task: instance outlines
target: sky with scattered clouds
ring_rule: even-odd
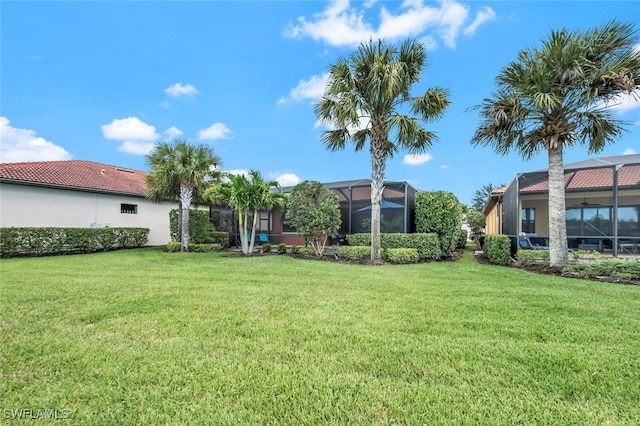
[[[495,89],[494,77],[525,48],[538,47],[553,29],[588,29],[614,19],[639,23],[640,11],[634,1],[486,1],[480,0],[406,1],[295,1],[35,2],[7,0],[0,5],[1,66],[0,93],[0,162],[82,159],[148,171],[144,156],[159,142],[178,138],[210,146],[222,160],[223,170],[239,172],[254,169],[288,187],[306,179],[328,182],[371,177],[369,151],[354,152],[352,146],[334,153],[324,149],[320,135],[326,127],[314,114],[314,104],[323,93],[331,63],[350,54],[363,41],[381,38],[397,44],[410,37],[426,45],[428,57],[422,80],[412,88],[415,95],[434,85],[449,89],[452,103],[442,120],[425,124],[439,138],[425,154],[398,153],[387,161],[386,179],[409,182],[418,189],[451,191],[464,203],[469,203],[475,190],[486,184],[509,183],[517,173],[547,168],[544,152],[525,162],[514,153],[500,158],[488,148],[472,147],[469,142],[480,119],[469,107],[477,105]],[[628,97],[611,106],[616,114],[628,123],[626,134],[599,154],[589,155],[585,147],[572,148],[565,152],[565,164],[599,156],[640,153],[640,101]]]

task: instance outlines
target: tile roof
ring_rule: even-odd
[[[611,167],[605,168],[595,168],[570,171],[565,172],[565,187],[567,191],[576,191],[594,189],[604,189],[613,187],[613,172]],[[618,174],[618,188],[640,188],[640,165],[626,165],[621,167]],[[548,191],[549,187],[547,178],[537,183],[520,187],[522,192],[531,192]]]
[[[75,189],[142,196],[145,196],[146,191],[145,178],[149,173],[95,162],[79,160],[61,161],[6,163],[0,164],[0,181]]]

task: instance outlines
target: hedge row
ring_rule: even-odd
[[[504,266],[509,264],[511,261],[511,243],[510,238],[506,235],[497,235],[491,234],[485,236],[483,248],[484,255],[491,263]]]
[[[188,247],[188,252],[197,252],[204,253],[213,252],[217,252],[222,250],[222,245],[213,243],[209,244],[190,243]],[[180,252],[182,245],[180,242],[168,242],[166,248],[168,252]]]
[[[381,236],[381,247],[383,250],[404,248],[411,249],[416,249],[418,254],[419,260],[437,260],[441,258],[440,242],[437,234],[431,233],[416,233],[412,234],[398,233],[383,233]],[[347,239],[350,245],[355,246],[371,246],[371,238],[370,233],[347,234]]]
[[[34,256],[53,255],[106,251],[123,248],[133,248],[145,246],[148,240],[149,228],[60,228],[52,227],[30,228],[13,228],[0,228],[0,257]]]

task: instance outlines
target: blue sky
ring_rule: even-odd
[[[524,48],[539,46],[553,28],[588,29],[614,18],[639,25],[640,9],[635,1],[378,1],[260,1],[132,2],[120,1],[40,2],[1,1],[0,162],[81,159],[148,171],[144,156],[157,142],[177,137],[211,146],[228,172],[255,169],[286,186],[302,180],[337,181],[371,177],[369,151],[354,152],[352,147],[336,152],[325,151],[320,139],[323,127],[318,125],[312,106],[321,94],[329,65],[370,38],[399,42],[410,36],[423,42],[428,48],[428,66],[412,93],[419,94],[432,85],[450,89],[452,103],[442,120],[426,125],[440,137],[426,155],[410,158],[402,151],[387,161],[386,180],[408,181],[418,189],[451,191],[467,205],[476,189],[487,183],[509,183],[517,173],[547,168],[544,152],[525,162],[516,153],[500,158],[489,148],[472,147],[469,142],[480,118],[468,109],[492,93],[495,75]],[[628,121],[627,133],[595,157],[640,152],[640,102],[628,98],[615,107],[620,117]],[[565,164],[590,158],[584,146],[566,151]]]

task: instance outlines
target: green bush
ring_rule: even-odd
[[[528,250],[520,250],[516,253],[516,257],[517,261],[524,265],[527,265],[539,263],[549,263],[550,258],[550,254],[549,250]]]
[[[229,233],[225,231],[216,231],[209,218],[209,210],[190,209],[189,218],[189,239],[190,243],[201,244],[219,244],[224,248],[230,247],[230,240]],[[170,212],[170,233],[172,241],[179,241],[179,209],[172,209]]]
[[[492,234],[485,236],[484,246],[483,250],[485,256],[491,263],[506,266],[511,262],[511,242],[508,236],[504,235],[496,235]]]
[[[371,246],[338,246],[337,254],[341,257],[349,260],[360,261],[367,259],[371,257]]]
[[[460,229],[458,235],[458,237],[456,243],[456,249],[462,249],[466,247],[466,245],[468,238],[468,231],[464,229]]]
[[[189,244],[188,251],[191,252],[197,252],[204,253],[221,251],[223,247],[219,244],[215,243],[205,244],[200,244],[196,243],[194,244]]]
[[[439,237],[433,233],[428,234],[424,233],[409,234],[401,233],[383,233],[381,236],[381,245],[383,250],[395,248],[411,248],[416,249],[420,260],[425,260],[429,261],[438,260],[441,256]],[[347,239],[350,245],[355,246],[371,246],[371,238],[369,233],[348,234]]]
[[[279,243],[277,247],[277,253],[280,254],[285,254],[287,249],[286,250],[286,245],[283,243]]]
[[[145,246],[148,240],[149,229],[145,228],[63,228],[44,227],[40,228],[0,228],[0,257],[57,255],[106,251],[123,248],[132,248]]]
[[[177,242],[171,241],[167,243],[166,250],[169,252],[180,252],[181,250],[182,245],[181,242]]]
[[[582,277],[607,276],[635,279],[640,279],[640,261],[632,259],[618,259],[611,258],[605,259],[594,260],[587,263],[576,263],[562,267],[566,271],[574,271],[579,273]]]
[[[267,243],[265,243],[262,245],[262,249],[264,253],[270,253],[272,251],[272,247],[271,244]]]
[[[299,252],[299,248],[296,244],[292,244],[290,250],[292,254],[297,254]]]
[[[383,255],[384,259],[390,262],[398,264],[415,263],[419,261],[420,259],[417,249],[413,248],[390,248],[383,251]]]
[[[449,192],[440,191],[430,192],[420,191],[416,193],[415,207],[416,221],[416,231],[419,233],[434,233],[438,235],[440,243],[441,256],[447,258],[451,256],[455,249],[462,220],[462,206],[456,196]]]

